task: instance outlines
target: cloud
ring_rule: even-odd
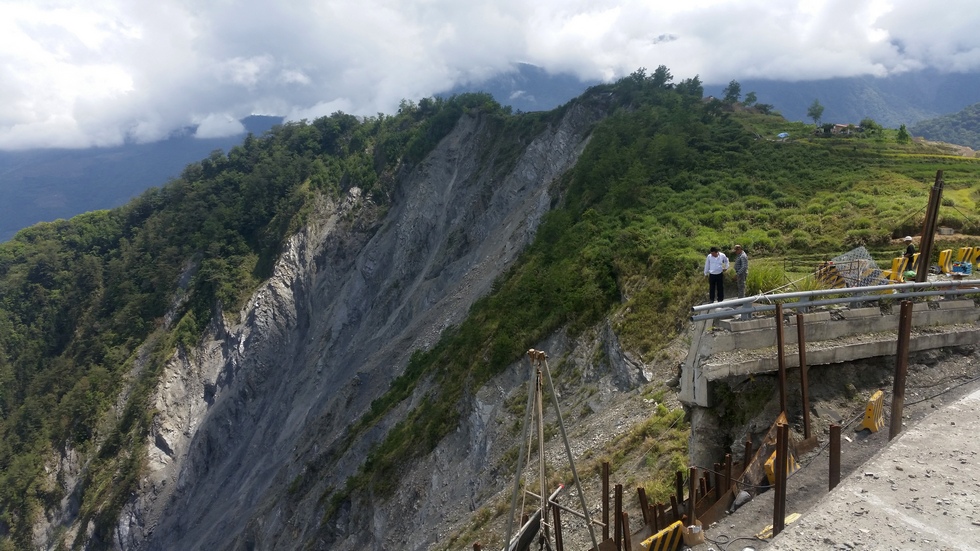
[[[980,70],[980,13],[971,0],[948,0],[940,9],[925,2],[905,0],[689,0],[685,2],[638,0],[489,0],[477,3],[454,0],[300,0],[276,3],[254,0],[217,0],[209,2],[103,0],[99,2],[0,0],[0,149],[94,146],[163,139],[180,129],[199,124],[197,135],[217,135],[235,130],[234,121],[254,113],[284,115],[292,119],[311,118],[339,110],[360,115],[394,112],[402,99],[416,100],[461,85],[474,84],[511,70],[517,60],[589,80],[614,80],[642,67],[666,65],[677,79],[699,75],[705,83],[726,83],[732,79],[765,78],[803,80],[864,75],[883,76],[927,68],[964,72]]]
[[[244,126],[240,121],[230,114],[210,114],[203,119],[197,127],[194,136],[198,138],[214,138],[230,136],[241,134],[245,132]]]

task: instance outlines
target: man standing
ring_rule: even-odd
[[[734,245],[734,252],[735,257],[734,264],[734,268],[736,281],[737,295],[738,298],[744,298],[746,290],[746,283],[748,268],[748,260],[747,255],[742,248],[741,245]]]
[[[709,279],[709,292],[710,302],[715,302],[716,293],[719,302],[724,301],[724,272],[728,270],[730,266],[727,256],[719,251],[718,247],[711,247],[710,251],[706,258],[704,270],[704,275]]]

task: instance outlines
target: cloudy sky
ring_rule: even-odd
[[[642,67],[668,66],[676,80],[697,75],[707,84],[754,78],[805,80],[838,76],[885,75],[931,67],[947,71],[980,70],[980,10],[974,0],[948,0],[938,3],[915,0],[476,0],[97,0],[0,0],[0,150],[46,147],[86,147],[158,140],[187,125],[199,125],[200,136],[230,135],[242,131],[238,119],[253,113],[310,119],[338,111],[361,115],[394,112],[402,98],[415,100],[512,70],[515,62],[533,63],[552,73],[572,74],[583,79],[613,80]]]

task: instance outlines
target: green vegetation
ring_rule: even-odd
[[[660,67],[649,77],[643,69],[614,84],[594,87],[577,101],[608,110],[574,169],[555,185],[560,202],[542,221],[535,240],[458,327],[450,328],[432,350],[415,352],[404,372],[350,430],[351,442],[428,381],[433,388],[370,454],[360,473],[343,489],[323,495],[334,511],[349,493],[367,488],[385,496],[411,459],[425,454],[458,425],[475,390],[561,327],[576,336],[611,316],[623,344],[649,361],[686,326],[691,306],[707,296],[700,269],[707,248],[741,243],[752,258],[750,292],[862,244],[883,260],[895,254],[892,238],[918,233],[936,169],[944,169],[950,208],[944,209],[939,223],[978,236],[979,162],[897,139],[895,132],[877,131],[864,137],[813,136],[811,126],[788,122],[767,110],[702,100],[702,85],[696,77],[674,84],[667,68]],[[0,547],[29,548],[32,520],[64,497],[45,471],[69,447],[88,460],[79,515],[94,522],[95,538],[104,542],[142,470],[143,444],[154,415],[150,400],[163,364],[176,352],[190,355],[212,318],[236,311],[268,275],[284,241],[305,223],[316,197],[340,197],[356,185],[382,211],[390,200],[397,174],[423,159],[465,113],[483,116],[494,138],[483,162],[487,170],[508,172],[530,138],[564,112],[513,115],[481,93],[403,103],[398,115],[360,119],[339,113],[310,122],[292,123],[187,167],[181,177],[121,208],[29,228],[0,246],[0,535]],[[671,431],[684,430],[677,412],[663,410],[624,442],[628,445],[652,444]],[[669,446],[650,457],[652,469],[674,470],[678,451]],[[767,260],[784,270],[764,269]],[[793,139],[775,139],[783,131]]]
[[[820,104],[819,100],[815,99],[813,103],[809,107],[807,111],[807,116],[814,121],[815,126],[819,126],[824,110],[824,106]]]
[[[960,112],[916,123],[909,131],[914,135],[923,137],[929,140],[951,143],[969,147],[973,149],[980,149],[980,103],[965,108]]]

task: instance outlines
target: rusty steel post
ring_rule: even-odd
[[[682,517],[680,512],[679,503],[675,495],[671,495],[670,498],[672,514],[673,514],[675,520],[681,520]]]
[[[560,510],[557,504],[552,504],[554,530],[556,551],[563,551],[563,542],[561,525]]]
[[[780,424],[777,428],[777,442],[775,473],[774,504],[773,537],[777,536],[784,529],[785,523],[785,507],[787,474],[788,444],[788,424]]]
[[[649,506],[647,497],[645,491],[644,487],[637,487],[638,498],[639,502],[643,519],[644,525],[647,525],[651,523],[651,520],[649,512]]]
[[[614,515],[615,524],[614,529],[614,536],[616,548],[618,551],[622,551],[622,523],[623,501],[622,484],[615,484],[615,499],[614,503],[615,508]]]
[[[801,383],[802,403],[804,423],[804,439],[809,439],[811,436],[811,428],[809,406],[808,369],[806,358],[806,343],[804,319],[804,314],[797,314],[798,351],[801,374]]]
[[[752,443],[751,438],[747,438],[744,444],[744,449],[742,469],[742,473],[743,475],[748,468],[752,458]]]
[[[609,501],[610,489],[609,485],[610,481],[610,464],[607,462],[603,462],[602,467],[602,503],[603,541],[608,540],[610,536],[609,531]]]
[[[902,421],[908,363],[910,336],[911,330],[913,305],[911,301],[902,301],[899,321],[896,371],[895,371],[891,409],[891,416],[889,436],[890,441],[902,431]]]
[[[722,465],[718,463],[714,463],[714,479],[715,501],[721,500],[724,487],[724,484],[722,470]]]
[[[622,519],[621,523],[623,527],[623,538],[624,546],[623,544],[624,551],[632,551],[631,533],[629,523],[629,518],[628,513],[624,511],[621,515],[622,515]]]
[[[675,474],[675,486],[677,502],[680,504],[684,502],[684,491],[683,472],[677,471]]]
[[[782,303],[776,303],[775,308],[777,347],[778,379],[780,398],[780,411],[786,413],[787,409],[786,376],[784,341],[783,314]]]
[[[840,461],[841,457],[841,426],[833,423],[830,427],[829,460],[829,490],[833,490],[840,482],[841,465]]]
[[[696,501],[697,467],[692,465],[689,469],[689,496],[687,509],[688,517],[688,525],[695,525],[697,520],[696,511]]]
[[[732,467],[732,457],[730,453],[725,455],[725,464],[724,471],[725,475],[724,482],[724,488],[726,491],[730,489],[732,484],[733,476]]]
[[[919,258],[915,278],[915,282],[926,282],[931,262],[932,251],[939,211],[941,205],[944,183],[942,170],[937,170],[934,186],[931,191],[920,242]]]

